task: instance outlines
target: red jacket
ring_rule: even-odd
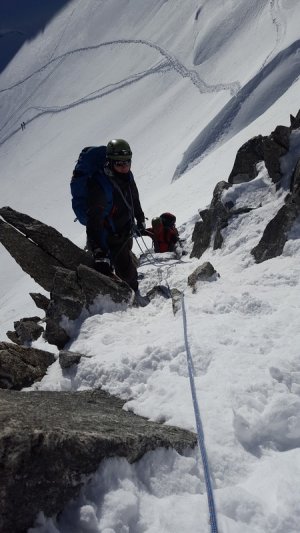
[[[174,251],[175,245],[178,240],[179,236],[177,229],[175,227],[169,228],[164,227],[162,223],[155,226],[155,228],[151,227],[146,229],[146,235],[152,237],[154,244],[154,251],[157,253],[162,253],[167,252]]]

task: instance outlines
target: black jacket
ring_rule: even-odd
[[[106,251],[109,248],[113,238],[120,238],[123,240],[129,236],[135,222],[139,225],[145,220],[144,214],[140,203],[138,190],[131,171],[127,174],[117,174],[110,171],[110,169],[105,169],[104,173],[96,172],[89,178],[87,188],[87,234],[89,243],[92,248],[99,247]],[[110,193],[106,193],[109,185]],[[108,186],[104,187],[104,183],[108,183]]]

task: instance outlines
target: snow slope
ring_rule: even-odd
[[[198,210],[209,204],[215,183],[229,175],[238,147],[253,135],[268,134],[278,123],[288,124],[289,113],[297,114],[300,66],[298,24],[300,5],[296,0],[206,1],[153,0],[149,2],[72,0],[34,40],[25,44],[0,77],[1,111],[0,140],[1,166],[1,202],[53,225],[81,246],[84,242],[84,228],[74,223],[69,198],[69,178],[81,147],[104,143],[114,136],[127,138],[134,151],[134,170],[144,209],[149,219],[167,209],[175,213],[188,248]],[[141,269],[146,275],[140,286],[143,292],[167,279],[171,286],[185,291],[189,338],[196,374],[196,384],[213,478],[220,531],[228,533],[298,533],[300,506],[296,495],[300,469],[299,390],[299,228],[295,228],[280,257],[255,266],[249,250],[257,243],[266,224],[283,204],[283,194],[275,191],[263,166],[258,177],[247,187],[237,186],[231,192],[238,204],[257,206],[264,197],[264,207],[233,219],[224,232],[224,248],[206,252],[200,262],[210,260],[220,274],[219,280],[204,284],[192,295],[185,282],[200,261],[185,257],[181,264],[143,265]],[[91,316],[78,328],[69,348],[85,354],[77,370],[62,373],[57,361],[36,389],[46,390],[77,390],[100,387],[127,400],[125,408],[154,420],[195,430],[185,354],[181,312],[174,317],[169,301],[158,297],[146,308]],[[123,459],[104,462],[78,501],[69,505],[57,524],[40,516],[34,533],[71,532],[136,533],[210,531],[203,473],[197,449],[181,457],[172,451],[159,450],[144,457],[138,464],[129,466]],[[5,250],[0,248],[0,330],[2,340],[15,319],[37,312],[26,293],[38,287],[19,270]],[[299,137],[294,135],[294,156],[300,155]],[[26,131],[21,131],[20,122],[26,121]]]

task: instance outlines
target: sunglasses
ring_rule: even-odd
[[[129,160],[114,161],[113,163],[116,167],[117,166],[121,167],[128,166],[131,164],[131,159],[127,159]]]

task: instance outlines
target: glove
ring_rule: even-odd
[[[112,272],[112,268],[110,259],[105,252],[99,248],[93,251],[94,258],[94,266],[96,271],[104,275],[105,275],[109,276]]]
[[[136,227],[136,231],[138,235],[144,235],[145,233],[146,225],[145,220],[141,221],[138,221]]]

